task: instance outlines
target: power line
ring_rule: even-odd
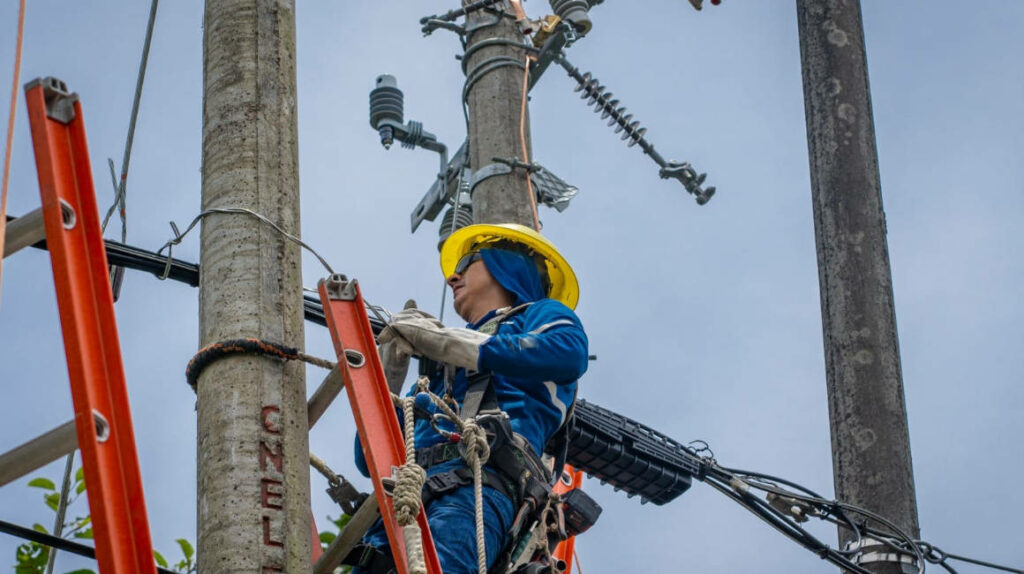
[[[74,542],[35,530],[0,520],[0,531],[18,537],[50,547],[93,559],[96,558],[95,549],[86,545]],[[175,571],[156,566],[156,571],[160,574],[175,574]]]
[[[149,273],[160,279],[166,271],[166,278],[195,287],[199,285],[200,266],[197,264],[107,239],[105,243],[108,264]],[[303,294],[304,315],[306,320],[321,326],[327,326],[321,301],[315,295]],[[385,328],[388,322],[377,316],[370,316],[371,327],[376,335]],[[47,249],[45,240],[32,244],[32,248]],[[5,217],[8,223],[18,218],[9,215]],[[379,315],[379,310],[371,306],[374,315]]]

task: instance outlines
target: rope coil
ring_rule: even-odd
[[[206,368],[215,361],[232,354],[255,354],[278,359],[283,361],[298,360],[330,370],[336,367],[336,363],[320,358],[305,354],[296,348],[255,338],[232,339],[213,343],[199,350],[190,360],[186,368],[186,379],[189,385],[195,390],[197,386],[199,377]]]

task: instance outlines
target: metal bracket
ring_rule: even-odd
[[[511,166],[503,163],[491,163],[472,173],[469,189],[471,197],[475,188],[478,184],[491,177],[512,173],[513,169]]]
[[[681,182],[686,190],[694,196],[698,205],[704,205],[712,198],[716,191],[715,187],[701,188],[707,174],[698,174],[688,162],[681,162],[669,161],[660,169],[659,174],[662,179],[674,178]]]
[[[75,93],[70,93],[65,82],[51,76],[42,79],[38,78],[27,83],[24,88],[27,91],[37,86],[42,86],[44,96],[46,113],[48,117],[66,125],[75,119],[74,105],[80,97]]]
[[[353,515],[368,497],[368,494],[359,492],[353,485],[343,477],[339,475],[338,477],[339,481],[329,483],[329,487],[326,491],[330,498],[342,508],[347,515]]]
[[[530,173],[531,181],[538,197],[538,201],[561,212],[567,208],[570,202],[579,192],[578,188],[566,182],[544,167],[535,163],[534,168]]]
[[[410,215],[411,231],[415,232],[424,219],[434,221],[449,200],[453,193],[457,191],[453,181],[468,162],[468,155],[467,151],[468,141],[464,141],[452,157],[443,176],[447,181],[442,181],[442,175],[440,174],[414,209]]]
[[[356,291],[357,279],[349,280],[345,274],[334,274],[320,282],[325,284],[326,290],[330,299],[334,300],[351,301],[356,299]]]
[[[853,563],[858,565],[876,563],[890,563],[899,564],[902,571],[906,574],[916,573],[918,569],[918,562],[915,556],[909,553],[897,550],[877,539],[865,536],[858,541],[851,542],[846,545],[846,550],[860,550],[850,559]]]
[[[569,45],[569,34],[574,34],[571,26],[561,21],[556,27],[554,31],[545,41],[535,62],[531,64],[528,90],[532,88],[555,59],[561,56],[562,50]]]

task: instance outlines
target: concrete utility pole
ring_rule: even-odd
[[[467,15],[467,42],[464,65],[467,76],[469,117],[468,136],[472,170],[475,174],[492,163],[499,168],[505,164],[495,162],[493,158],[528,160],[523,151],[524,145],[528,156],[532,155],[527,107],[524,103],[524,78],[527,56],[522,35],[506,2],[499,2],[494,9],[478,10]],[[473,189],[472,204],[475,223],[516,223],[536,228],[536,203],[528,183],[528,174],[525,169],[515,168],[509,174],[496,175],[483,180]],[[495,10],[504,8],[505,12],[499,16]]]
[[[919,532],[910,448],[882,200],[859,0],[797,0],[797,5],[823,323],[836,497],[885,516],[916,539]],[[898,563],[864,564],[875,572],[902,572]],[[847,541],[849,532],[840,530],[841,541]]]
[[[217,361],[204,371],[198,382],[198,562],[200,574],[310,573],[311,545],[308,436],[304,365],[252,355],[232,355]],[[297,137],[294,0],[207,0],[204,19],[204,77],[202,209],[241,207],[257,212],[292,234],[300,233]],[[249,215],[213,213],[203,220],[201,245],[200,328],[201,346],[233,338],[250,337],[303,348],[303,319],[299,248],[265,223]]]

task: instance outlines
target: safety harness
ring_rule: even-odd
[[[460,414],[462,420],[473,420],[486,431],[490,453],[482,477],[483,484],[495,489],[510,499],[517,510],[504,547],[489,571],[493,574],[504,574],[523,554],[532,531],[540,523],[554,498],[552,487],[556,479],[526,439],[513,430],[508,415],[500,409],[493,383],[493,375],[489,370],[470,374]],[[422,491],[423,505],[473,483],[473,471],[464,465],[454,469],[428,476]],[[361,543],[341,563],[364,568],[373,574],[390,574],[396,571],[392,554]],[[416,462],[425,469],[462,457],[462,444],[451,441],[416,450]],[[549,441],[547,451],[555,457],[555,469],[563,467],[576,396],[563,423]],[[454,368],[427,360],[421,360],[421,374],[436,374],[440,371],[445,380],[446,394],[449,399]],[[501,322],[529,307],[531,302],[504,310],[480,327],[479,331],[494,333]],[[417,408],[416,417],[431,419],[433,415]],[[560,539],[567,536],[563,528],[554,528]],[[561,517],[561,506],[555,512]]]

